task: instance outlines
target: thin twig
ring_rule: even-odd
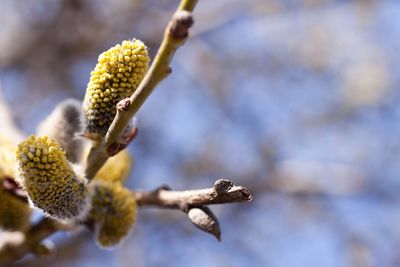
[[[219,189],[218,185],[224,182],[229,182],[231,181],[221,179],[216,182],[213,188],[195,190],[179,191],[172,191],[164,187],[151,191],[134,191],[133,194],[139,206],[154,206],[164,208],[183,209],[184,211],[190,208],[216,204],[221,204],[251,201],[252,196],[246,187],[232,185],[232,186],[223,191],[218,191]]]
[[[161,208],[168,208],[179,209],[187,214],[189,220],[199,229],[214,236],[219,241],[221,241],[221,229],[217,218],[210,208],[206,205],[251,201],[253,197],[246,187],[239,186],[235,186],[230,180],[221,179],[216,181],[213,188],[202,189],[198,190],[177,191],[173,191],[168,187],[164,186],[152,191],[136,191],[132,193],[136,199],[139,206],[153,206]]]
[[[158,84],[171,73],[170,63],[177,48],[183,44],[187,38],[189,29],[193,23],[193,19],[191,14],[198,0],[181,0],[180,4],[165,30],[164,37],[156,56],[143,80],[137,89],[130,98],[124,100],[124,108],[117,108],[117,113],[111,125],[108,130],[104,139],[91,149],[89,153],[85,172],[88,179],[91,180],[108,159],[109,155],[107,152],[108,147],[114,144],[123,133],[129,122]]]

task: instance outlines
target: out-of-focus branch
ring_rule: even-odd
[[[44,239],[51,235],[57,231],[57,222],[56,222],[49,218],[44,218],[36,224],[31,227],[26,234],[24,242],[23,242],[17,246],[5,246],[0,252],[0,266],[7,266],[17,260],[23,257],[33,250],[33,248]]]
[[[188,36],[188,32],[193,23],[192,12],[198,0],[181,0],[181,3],[166,28],[162,42],[158,51],[149,69],[140,85],[130,98],[124,99],[117,106],[117,113],[103,140],[91,149],[88,156],[87,165],[85,172],[88,179],[91,180],[109,157],[108,149],[111,145],[115,144],[126,128],[129,122],[158,84],[171,73],[170,63],[177,48],[185,42]]]

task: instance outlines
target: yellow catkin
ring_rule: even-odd
[[[116,114],[116,104],[121,100],[131,95],[139,85],[143,78],[148,68],[148,63],[150,60],[146,46],[140,40],[134,39],[133,40],[123,41],[122,44],[118,44],[103,53],[99,56],[97,65],[91,73],[90,80],[88,84],[84,101],[84,108],[87,124],[87,132],[104,135]]]
[[[125,182],[131,169],[132,164],[133,160],[126,149],[121,151],[116,155],[108,159],[107,161],[95,176],[94,180],[105,181],[115,183],[121,183]]]
[[[12,177],[16,176],[15,175],[15,152],[17,149],[17,147],[11,140],[4,136],[0,134],[0,175],[6,175]]]
[[[15,176],[15,153],[18,147],[9,139],[6,136],[0,135],[0,228],[5,230],[12,231],[24,231],[29,225],[29,221],[31,210],[28,204],[23,200],[18,198],[5,190],[2,185],[6,178],[11,179]]]
[[[28,194],[30,200],[33,205],[41,209],[47,214],[55,218],[63,220],[67,220],[75,218],[80,218],[84,215],[88,208],[88,202],[89,194],[86,184],[86,180],[80,173],[75,173],[72,166],[66,159],[65,153],[55,141],[45,136],[41,137],[30,136],[27,140],[18,145],[17,156],[18,171],[17,180],[23,187]]]
[[[26,201],[20,199],[13,195],[9,192],[5,191],[1,185],[0,188],[0,228],[9,231],[22,231],[26,230],[30,222],[30,218],[31,210],[29,206]],[[2,184],[6,176],[0,176],[0,184]]]
[[[133,225],[136,219],[137,205],[135,200],[131,192],[118,183],[100,182],[95,182],[94,186],[92,202],[92,208],[89,217],[95,224],[96,233],[96,239],[98,244],[103,247],[110,247],[118,244],[123,238],[127,236]]]

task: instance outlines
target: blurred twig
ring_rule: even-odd
[[[57,231],[57,223],[49,218],[43,218],[41,221],[31,227],[26,234],[24,242],[17,246],[5,246],[0,252],[0,266],[6,266],[28,254],[33,248],[33,247],[52,234]]]

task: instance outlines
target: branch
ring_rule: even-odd
[[[154,60],[140,85],[130,98],[124,99],[117,106],[117,113],[113,121],[108,130],[104,139],[90,150],[87,161],[87,166],[85,172],[88,179],[91,180],[108,159],[109,155],[107,151],[109,147],[115,144],[126,128],[129,122],[158,84],[171,73],[170,63],[177,48],[185,42],[188,36],[188,31],[193,23],[192,12],[198,0],[181,0],[181,3],[166,28],[162,42]]]
[[[217,218],[212,211],[207,205],[251,201],[253,197],[246,187],[236,186],[229,180],[219,179],[221,180],[216,181],[213,188],[202,189],[198,190],[176,191],[171,191],[169,187],[165,186],[149,192],[147,191],[136,191],[132,193],[136,199],[139,206],[154,206],[164,208],[180,209],[182,211],[187,214],[190,221],[201,230],[216,237],[218,241],[221,241],[221,232],[220,225]]]
[[[190,208],[216,204],[223,204],[230,203],[251,201],[252,197],[251,193],[245,187],[233,185],[230,181],[221,179],[221,180],[216,181],[213,188],[195,190],[179,191],[172,191],[165,187],[162,187],[153,191],[134,191],[133,194],[136,199],[139,206],[154,206],[164,208],[180,209],[185,212]]]
[[[213,188],[182,191],[171,191],[166,186],[150,191],[133,191],[132,193],[140,207],[153,206],[163,208],[178,209],[188,214],[189,219],[198,227],[203,230],[214,235],[220,241],[220,232],[218,220],[206,205],[234,203],[252,201],[252,196],[246,187],[232,185],[234,184],[227,180],[220,179],[216,181]],[[6,247],[0,251],[0,266],[5,266],[15,261],[32,252],[33,247],[59,230],[62,230],[61,226],[54,220],[46,217],[40,221],[29,229],[24,242],[18,246]],[[17,192],[13,190],[9,193]]]

